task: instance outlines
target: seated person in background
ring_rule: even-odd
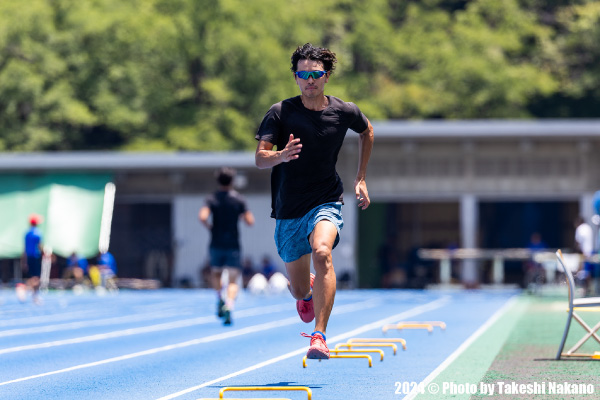
[[[66,268],[63,273],[63,279],[74,279],[76,284],[83,284],[85,275],[87,273],[88,267],[88,261],[84,258],[77,255],[74,251],[67,260],[67,264]]]
[[[116,278],[117,268],[116,261],[113,255],[107,251],[103,251],[98,256],[96,265],[89,268],[89,275],[93,285],[95,287],[101,286],[106,287],[112,286],[112,279]]]
[[[117,273],[117,268],[116,261],[114,257],[110,252],[107,251],[100,254],[99,258],[98,263],[99,268],[106,274],[110,274],[115,277]]]
[[[255,273],[254,268],[252,261],[249,257],[247,257],[243,260],[242,265],[242,276],[243,288],[247,288],[249,282],[252,277]]]
[[[532,232],[529,243],[527,247],[531,253],[531,259],[524,261],[525,281],[525,288],[536,288],[536,285],[544,284],[545,274],[544,266],[535,260],[535,254],[545,250],[547,246],[542,239],[540,232]]]
[[[210,260],[207,260],[203,267],[200,269],[201,285],[202,288],[212,288],[212,270],[210,264]]]
[[[270,258],[270,257],[265,255],[262,260],[262,274],[265,276],[268,281],[276,271],[277,273],[277,268],[273,263]]]

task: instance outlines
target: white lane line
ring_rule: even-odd
[[[121,317],[116,317],[94,320],[85,320],[81,321],[50,325],[11,329],[10,330],[0,331],[0,337],[19,336],[30,334],[46,333],[59,331],[101,326],[150,320],[172,317],[176,316],[177,314],[164,312],[159,314],[155,313],[129,315]]]
[[[381,329],[381,326],[396,321],[410,318],[415,316],[438,308],[443,306],[450,300],[450,296],[443,297],[431,302],[400,313],[363,326],[332,338],[328,341],[332,344],[357,335],[376,329]],[[307,347],[302,348],[251,366],[230,374],[203,383],[163,397],[156,400],[169,400],[223,381],[247,373],[292,357],[300,355],[306,352]]]
[[[518,295],[512,297],[499,309],[464,342],[447,358],[433,371],[402,400],[412,400],[418,395],[419,388],[425,387],[430,383],[454,361],[474,342],[504,314],[517,301]]]
[[[218,318],[215,316],[200,317],[141,327],[133,328],[86,336],[47,342],[0,349],[0,355],[5,354],[23,351],[40,349],[65,345],[84,343],[115,338],[134,335],[193,326],[215,322]],[[236,313],[236,318],[240,318],[261,315],[290,309],[289,304],[266,307],[259,307],[252,309],[242,310]]]
[[[159,313],[154,312],[146,314],[139,314],[120,317],[115,317],[96,320],[86,320],[82,321],[36,327],[18,328],[4,331],[0,331],[0,337],[3,337],[30,334],[36,334],[93,327],[110,325],[114,324],[135,322],[172,317],[185,314],[191,314],[191,311],[183,312],[178,312],[171,311]],[[257,307],[253,309],[241,310],[236,313],[236,317],[260,315],[250,310],[258,310],[265,309],[265,307]],[[278,306],[267,307],[268,312],[275,312],[284,310],[290,308],[289,304],[285,305],[282,304]],[[204,317],[209,318],[209,322],[214,321],[216,317]]]
[[[120,356],[57,370],[3,382],[0,382],[0,386],[58,374],[91,367],[130,359],[162,352],[226,339],[244,335],[268,330],[298,323],[298,317],[294,316],[286,319],[265,323],[244,328],[237,330],[178,343]],[[341,306],[332,314],[340,314],[354,312],[362,309],[375,307],[381,302],[373,300],[368,300],[363,302]]]
[[[55,322],[91,316],[89,310],[82,310],[80,311],[72,311],[60,314],[42,315],[32,315],[27,317],[7,319],[0,321],[0,327],[6,327],[33,324],[40,324],[48,322],[57,323]],[[160,302],[148,304],[128,304],[128,307],[138,313],[143,313],[150,312],[154,313],[181,312],[184,305],[180,302],[159,300]],[[101,311],[103,315],[109,315],[114,311],[120,311],[120,308],[113,303],[107,305],[105,301],[93,301],[82,304],[78,303],[67,306],[72,308],[87,307],[103,304]],[[196,304],[194,299],[186,299],[185,303],[194,303],[185,305],[190,310],[194,310]],[[90,300],[90,297],[78,298],[74,296],[69,300]],[[198,296],[199,300],[205,301],[207,296]],[[60,302],[64,298],[57,298],[55,302]],[[23,313],[21,306],[19,313]],[[100,300],[107,300],[105,297]],[[150,297],[149,300],[154,300]]]
[[[78,318],[82,317],[89,316],[90,312],[88,311],[76,311],[78,312],[73,312],[61,314],[46,315],[42,315],[20,318],[0,321],[0,327],[15,326],[15,325],[35,323],[56,322],[61,320],[65,320]]]

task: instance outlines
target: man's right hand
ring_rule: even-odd
[[[274,145],[267,141],[261,140],[259,141],[255,155],[255,163],[257,167],[261,169],[273,167],[282,163],[297,159],[301,150],[302,146],[299,138],[295,139],[292,133],[290,134],[288,142],[282,150],[277,151],[273,150]]]
[[[302,145],[299,138],[294,138],[293,134],[290,133],[289,140],[284,149],[280,151],[281,161],[286,162],[299,158],[299,154],[301,151]]]

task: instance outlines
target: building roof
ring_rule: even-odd
[[[0,171],[74,170],[89,170],[106,171],[127,169],[132,170],[156,170],[212,168],[225,165],[235,168],[255,167],[254,152],[174,152],[154,153],[132,152],[84,152],[76,151],[74,152],[17,153],[3,153],[0,157]]]
[[[384,121],[372,122],[376,137],[395,138],[476,138],[480,139],[495,138],[513,138],[517,137],[532,138],[600,138],[600,119],[596,120],[591,119],[581,120],[546,119],[542,120],[438,120],[416,121]]]
[[[236,168],[251,168],[255,166],[254,152],[170,152],[156,153],[101,151],[95,152],[75,151],[70,152],[4,153],[0,153],[0,172],[59,170],[95,170],[99,171],[130,170],[155,170],[213,168],[224,165]],[[600,120],[546,120],[469,120],[385,121],[373,122],[376,138],[399,139],[477,139],[510,138],[600,139]],[[349,134],[347,138],[355,138],[359,135]]]

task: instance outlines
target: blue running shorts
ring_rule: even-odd
[[[322,220],[327,220],[332,222],[336,227],[338,233],[333,247],[335,248],[339,242],[340,232],[343,226],[343,220],[341,211],[342,205],[341,201],[323,204],[314,208],[302,217],[295,219],[280,219],[276,220],[275,236],[275,243],[279,254],[283,261],[287,263],[294,261],[306,254],[312,253],[312,249],[309,241],[309,237],[318,222]]]

